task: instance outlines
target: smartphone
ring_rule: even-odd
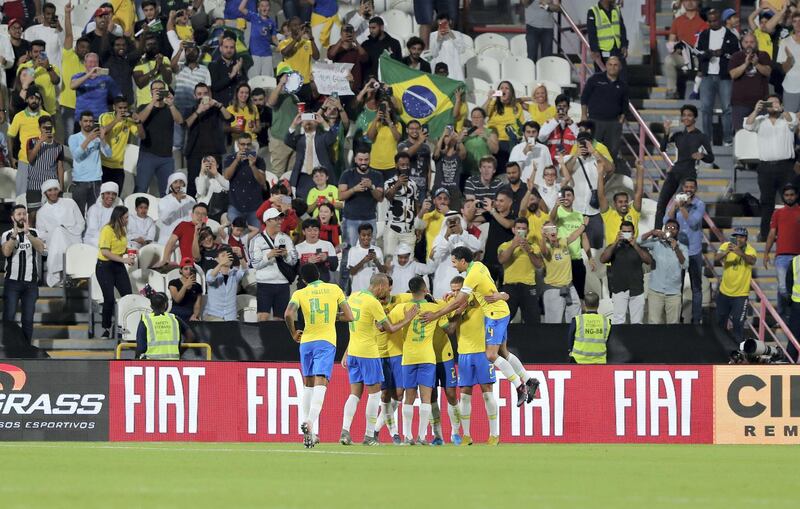
[[[285,250],[286,248],[285,244],[280,244],[279,246],[278,244],[278,249]]]
[[[483,209],[484,207],[484,203],[481,201],[476,201],[476,203],[475,207],[479,209]]]
[[[201,99],[200,103],[204,105],[208,104],[211,102],[211,98],[209,96],[205,96]]]
[[[503,91],[497,90],[493,92],[492,96],[497,98],[502,97],[503,93],[501,92]]]
[[[314,121],[316,118],[314,113],[302,113],[301,116],[301,121]]]
[[[98,76],[105,76],[109,75],[109,69],[107,68],[98,68],[97,73]]]
[[[317,248],[316,250],[316,254],[318,255],[322,253],[322,249],[321,248]]]
[[[375,252],[373,248],[369,248],[368,250],[368,254],[374,254]]]
[[[47,56],[46,52],[42,51],[39,55],[39,60],[48,60],[48,56]]]
[[[429,127],[426,123],[425,125],[423,125],[421,129],[424,134],[427,135],[429,134]]]
[[[98,121],[94,121],[92,129],[94,130],[98,130],[100,129],[100,125]]]

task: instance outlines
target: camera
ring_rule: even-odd
[[[157,91],[157,98],[162,100],[167,97],[168,92],[167,91],[162,89]]]
[[[679,193],[675,195],[675,201],[678,203],[684,203],[688,201],[690,196],[686,193]]]
[[[478,209],[482,209],[484,208],[484,204],[483,202],[478,200],[476,203],[475,207]]]
[[[369,248],[368,250],[368,254],[375,254],[375,252],[374,248]]]

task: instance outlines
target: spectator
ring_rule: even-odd
[[[42,108],[51,115],[57,114],[57,89],[61,82],[60,71],[50,63],[49,58],[45,50],[45,44],[42,40],[31,41],[30,59],[18,66],[18,73],[23,69],[30,69],[33,73],[34,82],[38,88],[42,96]]]
[[[339,199],[339,191],[338,187],[329,183],[329,171],[324,167],[315,167],[312,173],[312,179],[314,183],[314,187],[310,189],[307,195],[306,202],[308,206],[307,212],[315,218],[318,214],[318,208],[321,204],[326,203],[330,204],[335,211],[337,217],[340,215],[338,210],[344,206],[344,202]]]
[[[452,29],[452,22],[450,16],[446,12],[442,12],[437,15],[436,26],[437,24],[437,32],[430,34],[428,46],[430,50],[433,63],[443,62],[448,66],[449,72],[449,77],[459,81],[463,81],[465,77],[463,70],[464,64],[462,56],[469,47],[469,38],[462,33]]]
[[[390,97],[382,97],[378,102],[376,115],[369,124],[365,137],[371,145],[370,157],[371,167],[377,170],[392,170],[394,166],[394,158],[398,151],[397,147],[401,137],[402,125],[398,114]],[[389,172],[384,178],[388,178],[394,172]]]
[[[296,189],[297,196],[306,198],[310,190],[314,187],[313,175],[313,169],[319,167],[332,168],[331,152],[336,140],[337,133],[331,130],[322,113],[298,113],[288,130],[284,141],[286,145],[295,151],[296,155],[289,183]]]
[[[123,37],[119,37],[114,41],[113,50],[105,64],[108,69],[108,75],[117,85],[120,94],[125,98],[129,105],[134,105],[136,98],[134,91],[133,70],[140,61],[141,56],[137,50],[133,49],[133,44],[127,39]],[[63,75],[68,76],[66,68],[63,69]],[[79,72],[79,69],[75,69],[73,76]]]
[[[190,213],[196,203],[195,199],[187,194],[186,175],[180,172],[177,172],[170,175],[164,195],[159,202],[159,243],[165,243],[170,237],[175,227],[182,222],[190,220]]]
[[[668,36],[667,43],[668,56],[664,59],[662,70],[667,79],[667,86],[666,97],[672,99],[682,99],[685,95],[685,83],[679,83],[678,79],[679,73],[683,68],[692,67],[692,55],[690,48],[694,48],[697,44],[697,35],[707,29],[708,25],[701,15],[699,10],[700,0],[682,0],[684,13],[673,19]]]
[[[145,44],[148,37],[154,37],[156,41],[158,51],[162,54],[168,55],[173,51],[167,35],[167,27],[168,21],[161,9],[156,0],[143,0],[141,3],[143,18],[134,23],[133,32],[139,40],[140,45]],[[173,8],[173,5],[166,5],[166,7]]]
[[[499,147],[499,141],[497,133],[494,129],[487,127],[486,122],[487,115],[485,110],[478,107],[471,111],[470,119],[471,127],[465,126],[462,136],[463,142],[467,155],[465,161],[465,174],[473,176],[478,175],[481,159],[489,155],[497,154]]]
[[[723,145],[731,146],[733,138],[731,112],[731,99],[732,83],[729,71],[729,62],[730,56],[739,50],[739,43],[735,35],[722,25],[719,12],[711,8],[706,15],[709,27],[698,35],[697,50],[699,54],[699,71],[702,77],[700,85],[701,111],[703,115],[703,131],[713,140],[713,109],[718,98],[722,108]]]
[[[788,324],[790,330],[795,338],[800,337],[800,254],[793,259],[791,266],[791,270],[787,271],[787,275],[785,283],[786,287],[791,289],[791,309],[790,320]],[[794,344],[790,342],[787,348],[787,352],[790,362],[798,360],[798,352]]]
[[[579,131],[569,114],[570,100],[568,96],[564,94],[560,94],[555,100],[556,112],[556,117],[550,120],[542,126],[539,132],[539,141],[548,144],[550,151],[551,159],[554,160],[559,152],[569,154],[576,142],[577,136]]]
[[[527,184],[521,180],[521,173],[520,166],[514,162],[509,162],[506,166],[506,173],[508,184],[503,188],[510,191],[513,199],[512,206],[512,213],[515,217],[519,215],[522,200],[528,192]]]
[[[133,118],[129,110],[129,102],[125,97],[119,96],[114,99],[113,111],[104,113],[99,117],[98,122],[102,139],[108,144],[111,150],[110,156],[105,156],[101,151],[101,158],[102,182],[113,182],[117,184],[119,189],[123,189],[125,177],[124,166],[125,151],[132,137],[143,139],[145,134],[142,124]]]
[[[305,240],[296,246],[297,255],[300,266],[311,262],[316,266],[319,272],[321,280],[325,282],[331,282],[331,273],[336,271],[338,267],[338,257],[334,246],[330,241],[320,239],[320,224],[319,219],[305,219],[302,224],[302,229]]]
[[[372,0],[360,0],[357,8],[348,22],[353,26],[355,38],[361,44],[366,41],[370,33],[369,28],[369,20],[374,16],[374,6]]]
[[[596,201],[593,196],[597,191],[599,179],[605,179],[607,174],[613,172],[613,167],[602,157],[598,155],[597,151],[591,143],[592,139],[587,133],[580,133],[577,138],[578,148],[578,155],[569,159],[566,163],[561,164],[562,172],[565,176],[562,187],[572,185],[573,187],[575,209],[582,214],[589,217],[589,222],[586,230],[591,247],[597,249],[602,248],[604,237],[604,231],[599,208],[599,196]]]
[[[652,258],[647,250],[640,247],[636,240],[634,223],[623,219],[620,225],[616,239],[607,246],[600,257],[600,262],[609,264],[608,273],[609,287],[613,305],[613,311],[612,324],[624,324],[629,313],[631,324],[642,324],[645,303],[644,284],[644,274],[642,264],[652,265]]]
[[[498,132],[499,149],[496,155],[498,168],[505,168],[512,146],[516,144],[518,133],[524,123],[523,108],[515,93],[513,85],[507,81],[501,81],[496,92],[490,92],[486,102],[483,107],[488,115],[488,126]]]
[[[256,76],[273,76],[272,44],[279,46],[277,35],[277,24],[270,16],[270,0],[258,0],[256,12],[248,8],[249,0],[242,0],[238,8],[250,25],[251,32],[248,46],[253,60],[253,65],[248,71],[248,77],[252,78]]]
[[[514,214],[512,209],[513,205],[513,194],[508,188],[499,189],[495,199],[484,198],[481,219],[489,224],[488,233],[486,238],[484,254],[482,261],[489,269],[495,280],[502,281],[503,271],[498,259],[498,248],[502,244],[513,239]]]
[[[226,109],[231,115],[230,124],[225,126],[225,131],[231,133],[233,137],[243,132],[248,133],[254,138],[260,125],[258,111],[253,104],[250,96],[251,92],[250,87],[245,81],[236,86],[233,98]]]
[[[546,0],[542,2],[534,0],[523,0],[526,35],[527,53],[527,57],[531,60],[535,62],[541,58],[552,55],[553,49],[553,31],[555,25],[552,12],[557,12],[561,9],[560,0]]]
[[[416,276],[426,276],[434,272],[436,267],[432,262],[422,263],[414,259],[413,254],[413,246],[406,244],[399,244],[396,249],[396,257],[391,265],[387,265],[388,274],[392,281],[391,292],[392,295],[397,295],[408,289],[410,280]]]
[[[170,59],[163,55],[159,47],[158,37],[151,32],[144,36],[143,54],[141,62],[134,67],[133,72],[133,79],[137,88],[136,93],[137,104],[141,107],[153,101],[152,93],[154,92],[152,84],[159,81],[166,83],[172,83],[172,69],[170,65]]]
[[[230,183],[219,171],[218,164],[215,158],[207,155],[203,160],[200,167],[200,173],[195,180],[195,184],[197,192],[196,199],[198,203],[202,202],[208,205],[209,213],[209,217],[219,222],[222,215],[227,213],[229,202],[228,195]]]
[[[373,234],[373,226],[368,222],[358,225],[358,244],[353,245],[350,249],[347,256],[347,269],[349,273],[351,281],[351,289],[350,293],[354,293],[365,290],[369,287],[369,281],[373,274],[379,273],[386,273],[387,269],[383,262],[384,259],[382,250],[377,246],[372,244]]]
[[[680,322],[682,295],[683,275],[688,267],[689,256],[686,246],[678,241],[680,230],[679,222],[673,220],[666,220],[663,230],[657,229],[643,234],[640,246],[649,251],[652,260],[647,293],[648,324],[676,324]]]
[[[717,299],[717,318],[719,327],[727,329],[728,319],[732,322],[733,336],[737,343],[743,340],[744,328],[744,322],[746,315],[746,305],[749,293],[753,267],[756,261],[757,252],[747,241],[748,234],[746,228],[735,228],[732,236],[732,240],[721,245],[715,257],[715,262],[722,262],[723,272]]]
[[[528,102],[527,109],[532,121],[541,126],[550,120],[555,118],[557,113],[555,105],[548,104],[548,91],[544,84],[537,83],[531,94],[531,101]]]
[[[625,121],[625,116],[629,106],[629,98],[628,85],[620,76],[622,61],[617,57],[612,56],[607,59],[605,67],[605,73],[596,73],[588,79],[581,95],[581,103],[582,111],[581,120],[591,119],[594,123],[595,129],[593,133],[595,139],[608,147],[613,163],[616,160],[622,136],[622,125]]]
[[[202,311],[202,287],[197,281],[197,271],[194,265],[194,259],[187,257],[181,261],[179,277],[170,281],[168,285],[171,297],[172,303],[171,313],[175,315],[185,322],[192,321],[197,321],[201,319]]]
[[[290,189],[283,180],[282,183],[275,184],[270,189],[271,194],[270,198],[262,203],[256,212],[256,217],[263,217],[263,215],[269,208],[274,208],[283,213],[283,217],[281,225],[281,231],[288,235],[300,234],[295,231],[300,223],[296,212],[293,207],[293,202]],[[298,203],[304,205],[301,201]]]
[[[334,207],[328,203],[323,203],[318,206],[318,218],[320,222],[320,239],[330,242],[337,250],[337,252],[341,252],[341,232],[336,215]]]
[[[585,228],[585,224],[575,230],[566,238],[559,236],[558,227],[553,223],[549,221],[544,225],[540,246],[541,256],[545,267],[544,290],[542,298],[545,314],[543,323],[569,323],[580,311],[580,299],[573,282],[572,268],[576,265],[570,262],[571,257],[569,245],[580,238]]]
[[[189,46],[182,41],[171,61],[171,66],[175,79],[175,104],[186,121],[186,125],[175,124],[173,144],[174,150],[183,150],[188,144],[186,137],[186,131],[190,125],[188,116],[200,106],[196,92],[196,87],[200,84],[204,84],[208,92],[202,96],[211,99],[210,89],[207,84],[211,83],[211,78],[208,68],[200,64],[200,51],[196,45]],[[198,162],[194,160],[195,166],[189,169],[191,175],[196,176]],[[212,145],[218,145],[225,140],[220,140]],[[187,167],[189,163],[189,157],[187,153]],[[222,149],[219,154],[225,153]],[[190,191],[194,187],[190,185]]]
[[[101,131],[91,112],[85,111],[79,114],[80,131],[69,137],[69,147],[73,158],[72,179],[72,196],[82,213],[96,201],[102,180],[101,153],[107,157],[112,155],[111,148],[101,136]],[[100,229],[107,221],[97,224],[97,234]]]
[[[777,52],[776,63],[780,64],[785,75],[782,83],[783,93],[783,101],[787,112],[797,113],[800,109],[800,11],[796,10],[791,14],[791,22],[793,30],[791,35],[780,40],[780,44]]]
[[[675,220],[679,223],[681,235],[680,242],[688,245],[689,264],[688,268],[692,292],[692,324],[699,324],[702,316],[702,275],[704,260],[702,252],[703,236],[702,228],[704,215],[706,210],[705,203],[695,195],[697,190],[697,181],[693,178],[685,178],[682,185],[682,193],[677,194],[667,210],[667,213],[663,221],[670,219]]]
[[[612,55],[618,57],[622,63],[627,58],[628,50],[628,43],[625,25],[621,10],[616,4],[616,0],[600,0],[597,5],[592,6],[589,10],[586,17],[586,31],[592,58],[598,71]]]
[[[270,171],[279,178],[293,165],[294,151],[284,143],[284,136],[297,114],[298,97],[294,94],[287,92],[285,88],[288,75],[294,71],[283,61],[276,69],[277,85],[272,91],[267,101],[267,105],[272,109],[273,119],[269,139],[270,157],[271,161]]]
[[[375,16],[369,19],[369,35],[367,40],[362,42],[362,46],[368,55],[368,60],[362,67],[362,75],[366,77],[378,77],[378,62],[381,55],[387,50],[392,58],[400,62],[402,59],[402,55],[400,43],[390,35],[384,31],[384,21],[381,17]]]
[[[161,259],[151,268],[159,268],[167,265],[171,263],[173,253],[177,244],[180,250],[180,259],[188,257],[198,258],[200,256],[194,256],[193,249],[196,234],[207,220],[208,216],[208,206],[204,203],[196,203],[193,208],[190,221],[185,221],[177,225],[174,229],[165,246]]]
[[[140,145],[135,186],[135,193],[146,193],[154,176],[157,177],[159,193],[167,187],[167,179],[174,171],[174,160],[172,156],[172,145],[174,129],[174,124],[183,123],[183,117],[174,104],[174,98],[163,81],[157,80],[150,83],[153,98],[147,103],[141,103],[138,110],[137,121],[143,124],[144,135]]]
[[[12,166],[16,164],[17,168],[16,185],[16,197],[26,192],[28,177],[27,145],[30,139],[37,137],[40,133],[39,118],[48,114],[41,110],[42,96],[37,87],[30,87],[26,99],[27,108],[15,114],[7,130],[8,140],[8,152],[10,156]],[[14,148],[13,141],[17,137],[20,143],[17,159],[13,158]]]
[[[792,184],[786,184],[782,190],[782,198],[785,205],[773,213],[770,223],[770,228],[763,255],[763,267],[769,270],[770,254],[773,245],[777,239],[776,254],[774,263],[778,282],[778,295],[777,308],[784,320],[788,319],[791,306],[790,289],[786,284],[787,272],[791,270],[792,261],[800,252],[800,205],[798,205],[798,188]],[[796,280],[796,284],[800,284],[800,280]]]
[[[656,215],[655,228],[660,229],[663,223],[664,212],[669,202],[682,182],[687,178],[695,179],[697,175],[696,166],[700,160],[709,165],[715,160],[709,136],[696,128],[697,109],[694,105],[686,104],[681,107],[681,122],[685,129],[675,133],[671,133],[672,124],[670,120],[665,120],[663,124],[665,133],[660,149],[666,151],[668,143],[674,143],[677,149],[677,158],[672,167],[668,172],[659,194]]]
[[[210,159],[214,161],[214,171],[218,167],[225,152],[224,125],[233,118],[230,112],[218,101],[211,97],[211,90],[206,83],[198,83],[194,88],[194,96],[196,104],[186,118],[187,138],[185,147],[186,153],[188,177],[188,195],[201,194],[196,183],[204,168],[209,172]],[[226,180],[222,177],[225,181],[224,190],[228,189]]]
[[[535,187],[530,187],[522,201],[520,215],[527,220],[528,226],[528,239],[530,243],[538,248],[542,230],[544,223],[549,220],[549,209],[546,210],[546,206],[543,201],[541,196]]]
[[[509,162],[516,163],[522,169],[521,180],[528,181],[536,173],[539,178],[534,178],[534,182],[538,185],[543,184],[542,171],[545,167],[552,165],[552,161],[550,152],[546,146],[538,142],[538,137],[540,130],[540,125],[534,121],[527,121],[523,126],[523,139],[516,145],[512,149],[509,158]]]
[[[398,152],[405,152],[411,157],[411,167],[410,180],[416,184],[418,193],[416,198],[418,202],[422,201],[430,188],[430,177],[432,153],[431,147],[428,142],[428,128],[423,129],[419,121],[415,119],[407,121],[406,128],[407,138],[399,143],[397,147]],[[444,129],[445,130],[439,142],[449,137],[459,138],[454,133],[452,127]]]
[[[416,243],[415,220],[417,209],[417,202],[418,192],[416,183],[411,178],[411,158],[406,152],[400,152],[395,157],[396,175],[385,181],[385,199],[389,202],[388,218],[384,235],[384,248],[388,255],[392,256],[399,244],[413,245]]]
[[[127,256],[127,235],[128,209],[123,206],[115,206],[106,225],[100,230],[98,243],[99,251],[96,268],[96,276],[103,295],[102,318],[103,338],[112,338],[111,322],[116,302],[115,288],[121,298],[132,293],[131,285],[126,266],[132,266],[135,258]],[[115,185],[107,182],[106,186]]]
[[[417,213],[418,222],[417,228],[424,231],[425,260],[429,259],[434,246],[434,242],[436,238],[442,230],[442,226],[446,215],[451,213],[450,204],[451,203],[449,190],[442,188],[437,188],[432,194],[432,198],[425,198]]]
[[[503,266],[503,283],[501,290],[509,295],[508,304],[512,320],[519,308],[521,312],[522,319],[525,324],[538,324],[540,320],[539,300],[536,288],[536,269],[543,268],[539,245],[532,245],[529,240],[528,219],[519,216],[514,222],[514,234],[513,239],[500,244],[498,248],[498,262]]]
[[[528,180],[528,186],[529,190],[535,190],[541,198],[543,208],[539,207],[548,212],[555,206],[561,192],[561,184],[557,182],[557,170],[552,164],[544,167],[543,172],[542,185],[536,184],[537,172],[535,168]]]
[[[339,180],[339,197],[345,204],[342,213],[344,224],[344,242],[350,246],[355,246],[360,236],[358,232],[361,224],[366,223],[371,225],[373,232],[377,227],[377,203],[383,199],[384,193],[383,177],[380,172],[370,168],[370,156],[367,148],[360,147],[355,149],[354,160],[354,167],[346,171]]]
[[[151,243],[155,240],[156,226],[155,221],[148,215],[150,203],[147,197],[140,196],[135,199],[135,214],[129,217],[127,233],[128,237],[129,247],[137,250]]]
[[[745,120],[744,125],[745,129],[756,132],[759,150],[758,181],[761,205],[761,218],[759,240],[765,240],[768,233],[771,217],[774,210],[775,194],[794,178],[794,132],[797,127],[797,115],[785,110],[779,97],[775,95],[769,95],[766,101],[758,101],[756,108]]]
[[[259,121],[256,130],[256,141],[259,146],[258,155],[266,160],[270,153],[269,146],[269,129],[272,123],[272,111],[266,106],[266,91],[262,88],[254,88],[251,93],[251,99],[258,113]]]
[[[729,7],[723,10],[721,14],[721,19],[726,28],[739,40],[741,37],[739,30],[740,24],[740,19],[735,9]]]
[[[62,280],[63,262],[65,250],[71,245],[80,243],[85,224],[83,214],[73,199],[60,197],[61,186],[56,178],[44,182],[41,187],[42,193],[44,197],[42,206],[37,214],[37,227],[39,235],[46,244],[48,252],[46,278],[46,284],[51,287],[58,285]]]
[[[260,224],[255,212],[261,203],[262,191],[265,187],[266,181],[265,173],[266,167],[264,162],[253,149],[251,136],[245,132],[237,136],[235,151],[227,156],[223,162],[224,176],[230,183],[228,218],[232,220],[240,216],[246,217],[248,224],[258,227]]]
[[[284,62],[290,66],[296,72],[302,76],[304,85],[298,93],[298,96],[307,100],[311,98],[311,64],[312,60],[318,60],[320,56],[319,50],[312,35],[312,30],[310,24],[303,24],[299,17],[294,17],[289,20],[290,37],[281,41],[277,48],[281,52]]]
[[[113,79],[108,75],[100,75],[99,57],[94,53],[89,53],[84,58],[85,72],[81,72],[71,77],[69,87],[76,91],[76,111],[90,111],[96,119],[104,113],[110,110],[109,106],[115,98],[121,95],[120,91]]]
[[[233,97],[235,87],[241,82],[246,80],[246,69],[243,59],[236,56],[236,37],[232,32],[226,31],[222,37],[219,46],[219,58],[214,60],[208,64],[208,68],[211,78],[211,87],[213,95],[221,104],[226,105],[230,103]]]
[[[215,267],[206,271],[207,296],[204,311],[204,321],[236,321],[238,317],[236,297],[239,284],[245,274],[245,268],[234,263],[235,259],[231,247],[220,249]]]
[[[466,149],[463,140],[466,130],[459,135],[454,131],[445,132],[438,141],[433,153],[433,158],[436,164],[432,185],[432,189],[444,190],[455,208],[460,208],[462,200],[460,185],[464,171],[464,161],[467,155]],[[425,177],[427,182],[428,177],[426,172]],[[424,198],[425,193],[419,193]],[[418,157],[418,161],[424,158]]]
[[[356,39],[353,25],[349,24],[345,24],[342,28],[340,40],[328,48],[327,53],[327,58],[336,63],[351,63],[353,66],[350,71],[352,76],[351,86],[351,90],[355,93],[362,89],[363,81],[362,67],[368,61],[369,57],[366,52]]]
[[[200,226],[193,237],[191,253],[193,258],[200,266],[202,270],[206,272],[217,266],[217,260],[223,244],[217,241],[213,232],[208,226]],[[230,253],[235,254],[232,247]],[[238,264],[233,265],[238,267]]]
[[[732,122],[734,131],[743,127],[743,122],[759,101],[768,95],[769,89],[769,80],[772,69],[772,62],[769,54],[758,49],[756,36],[752,33],[746,33],[741,40],[742,49],[731,56],[729,63],[729,71],[732,81],[731,103],[732,113]]]
[[[409,54],[408,56],[402,58],[402,62],[410,68],[413,69],[428,73],[432,72],[431,66],[429,62],[420,57],[425,48],[425,42],[419,37],[413,36],[408,39],[406,44]]]
[[[64,176],[64,147],[54,139],[54,125],[52,117],[43,116],[38,118],[41,134],[38,138],[29,139],[27,145],[27,157],[29,162],[26,201],[28,209],[28,213],[32,218],[34,225],[36,211],[42,206],[42,198],[41,185],[48,180],[57,179],[60,186],[63,186]]]
[[[256,270],[257,288],[257,313],[259,321],[270,320],[270,312],[273,319],[279,319],[283,316],[289,301],[289,285],[295,281],[289,281],[285,275],[281,265],[281,261],[286,265],[293,266],[297,263],[298,255],[289,236],[281,232],[281,223],[284,215],[275,208],[270,208],[263,215],[265,230],[255,237],[252,246],[252,252],[251,265]]]
[[[71,14],[73,10],[73,5],[69,2],[64,7],[64,39],[61,69],[62,75],[70,78],[84,69],[83,61],[85,57],[91,50],[89,38],[83,37],[74,40]],[[61,140],[65,140],[74,133],[75,125],[75,119],[76,93],[69,87],[62,87],[59,101],[61,108],[61,117],[60,122],[56,130]],[[14,32],[18,25],[14,26],[9,25],[12,45],[14,44]],[[18,49],[15,45],[14,49],[15,55],[19,58],[16,54]],[[13,77],[16,73],[10,78],[9,83],[13,82]]]
[[[39,17],[40,23],[28,27],[23,34],[24,39],[28,41],[35,41],[40,40],[44,42],[49,54],[50,60],[54,67],[60,70],[62,62],[62,53],[64,38],[62,35],[63,29],[56,13],[56,6],[49,2],[44,2],[41,8],[41,17]]]
[[[45,247],[37,231],[29,226],[26,207],[20,204],[12,206],[11,216],[12,228],[3,233],[0,237],[0,242],[2,254],[5,259],[5,275],[3,293],[3,322],[16,322],[17,304],[21,300],[21,326],[24,338],[30,344],[33,337],[33,322],[36,303],[39,294],[38,285],[38,280],[41,270],[41,255],[45,252]]]
[[[323,48],[327,48],[330,44],[331,38],[331,34],[341,26],[341,22],[338,16],[338,5],[337,0],[314,0],[310,25],[313,31],[318,34],[318,40]]]
[[[10,67],[4,69],[5,73],[5,84],[10,87],[15,80],[19,69],[19,64],[23,63],[29,58],[30,48],[30,42],[22,38],[23,32],[23,20],[17,17],[9,16],[6,10],[8,32],[9,46],[3,46],[2,52],[7,64],[11,62]],[[11,50],[12,55],[6,53]]]
[[[605,191],[605,184],[604,179],[598,179],[598,199],[604,227],[605,246],[610,246],[618,242],[619,238],[620,227],[623,222],[630,222],[633,226],[633,241],[639,236],[638,227],[641,213],[644,190],[644,169],[640,161],[636,161],[636,183],[635,181],[633,204],[630,203],[630,197],[626,191],[616,192],[613,197],[613,208],[609,206]]]
[[[550,212],[550,220],[558,229],[558,238],[571,238],[574,232],[581,231],[581,233],[568,243],[571,262],[571,280],[579,296],[582,300],[584,294],[586,274],[586,270],[581,251],[585,252],[590,263],[594,267],[587,235],[584,235],[589,227],[590,219],[578,211],[573,209],[573,205],[575,197],[574,190],[568,186],[563,186],[561,190],[561,197]]]
[[[445,215],[442,226],[438,231],[433,242],[429,244],[430,262],[436,267],[433,279],[433,296],[438,299],[443,299],[450,291],[450,281],[460,273],[451,263],[451,253],[455,248],[463,246],[474,252],[481,250],[481,242],[478,236],[473,234],[466,230],[467,220],[467,214],[474,217],[475,211],[475,200],[469,199],[464,202],[460,213],[456,211],[448,211]]]
[[[108,182],[100,186],[100,193],[95,203],[90,206],[86,214],[86,230],[83,236],[83,243],[88,244],[93,246],[97,244],[103,227],[109,222],[115,207],[122,203],[118,198],[119,189],[114,182]]]
[[[464,186],[464,194],[466,199],[474,199],[481,203],[486,199],[494,199],[498,192],[503,186],[503,182],[500,178],[495,176],[497,161],[492,155],[481,157],[479,164],[480,175],[468,177]],[[479,209],[484,205],[478,205]]]

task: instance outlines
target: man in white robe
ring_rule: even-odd
[[[164,195],[159,202],[159,243],[164,244],[168,241],[175,227],[181,222],[191,220],[191,215],[192,209],[196,203],[195,199],[186,194],[186,174],[177,172],[170,175],[168,179],[168,184]]]
[[[81,235],[85,226],[85,221],[77,205],[71,198],[58,197],[61,190],[58,180],[51,179],[42,183],[41,190],[45,200],[37,215],[37,232],[46,245],[47,259],[46,284],[51,287],[57,286],[62,281],[63,257],[68,246],[81,243]]]
[[[402,244],[397,247],[396,257],[393,261],[389,274],[393,280],[391,294],[395,295],[409,291],[408,283],[414,276],[425,276],[433,273],[436,266],[434,262],[422,263],[413,259],[413,249],[410,245]]]
[[[152,243],[155,239],[156,231],[156,225],[154,220],[148,215],[150,203],[146,197],[141,196],[136,198],[134,206],[136,210],[130,210],[127,231],[127,235],[130,248],[138,250],[145,245]]]
[[[90,207],[86,214],[86,229],[83,239],[83,243],[97,247],[99,239],[99,234],[102,227],[109,223],[114,207],[122,204],[118,198],[118,185],[113,182],[106,182],[101,185],[100,190],[100,194],[95,204]]]

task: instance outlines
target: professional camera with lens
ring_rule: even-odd
[[[393,92],[391,87],[383,83],[377,83],[374,85],[376,88],[376,100],[380,102],[381,101],[391,100]]]
[[[731,364],[774,364],[785,363],[786,359],[781,349],[775,346],[767,344],[757,339],[751,338],[740,343],[738,351],[732,351],[729,362]]]

